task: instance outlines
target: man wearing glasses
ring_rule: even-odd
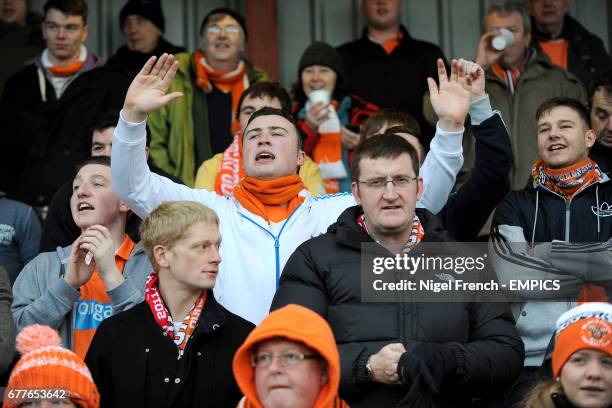
[[[6,82],[2,97],[0,113],[0,127],[3,131],[0,149],[4,154],[0,180],[1,189],[11,197],[32,205],[40,215],[45,213],[45,209],[57,189],[74,175],[76,164],[89,157],[91,135],[90,124],[99,114],[120,107],[127,85],[105,69],[94,69],[102,63],[99,58],[89,52],[84,44],[88,36],[87,16],[88,10],[85,0],[49,0],[44,6],[43,36],[46,42],[46,48],[39,57],[14,75]]]
[[[430,303],[414,299],[410,293],[391,293],[392,302],[382,296],[376,300],[362,301],[365,288],[362,265],[372,253],[383,257],[422,256],[421,245],[449,242],[448,236],[434,216],[425,209],[415,208],[423,190],[416,149],[400,135],[383,134],[370,137],[354,150],[352,165],[352,192],[358,205],[346,209],[325,234],[307,241],[297,248],[285,265],[272,305],[273,310],[290,303],[300,304],[317,312],[327,320],[335,334],[341,360],[340,396],[353,407],[387,406],[424,407],[470,406],[473,399],[487,397],[504,391],[518,375],[522,366],[523,348],[507,304],[464,301],[453,303]],[[431,279],[450,280],[454,277],[428,271],[417,271]],[[390,270],[392,283],[400,282],[396,270]],[[450,246],[440,245],[436,251],[449,251]],[[451,252],[440,252],[449,257]]]
[[[226,8],[217,8],[207,14],[200,27],[201,43],[199,49],[192,53],[181,53],[176,55],[179,65],[176,76],[170,87],[170,92],[178,91],[183,93],[185,97],[150,115],[148,123],[152,137],[150,155],[156,165],[170,174],[182,180],[186,185],[193,186],[196,172],[202,163],[216,154],[224,152],[233,140],[233,134],[239,129],[239,123],[234,114],[241,94],[250,84],[268,79],[267,73],[248,62],[243,56],[248,35],[244,18],[232,9]]]

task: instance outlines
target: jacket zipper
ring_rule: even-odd
[[[289,216],[285,222],[282,226],[277,236],[273,234],[267,229],[263,227],[259,224],[244,214],[240,213],[241,217],[249,221],[264,231],[273,238],[274,242],[275,252],[275,266],[276,290],[279,286],[280,276],[280,237],[285,227],[297,211],[301,206],[301,204],[296,207],[296,208]]]
[[[572,200],[581,193],[585,191],[591,186],[595,186],[598,182],[586,186],[582,186],[581,188],[577,190],[570,200],[566,200],[563,196],[542,186],[538,184],[537,187],[541,187],[546,191],[551,193],[557,196],[563,200],[566,208],[565,213],[565,242],[569,243],[570,235],[570,222],[571,216],[570,218],[571,213],[570,209]]]

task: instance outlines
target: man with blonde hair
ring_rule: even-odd
[[[218,217],[214,211],[200,203],[183,201],[166,201],[155,209],[144,221],[141,227],[141,237],[146,252],[154,268],[146,283],[145,300],[128,312],[117,315],[100,326],[85,360],[99,388],[103,406],[156,407],[179,407],[205,404],[217,407],[234,407],[241,395],[232,374],[232,356],[253,328],[252,324],[231,313],[217,303],[212,292],[221,260],[219,249],[221,242]]]

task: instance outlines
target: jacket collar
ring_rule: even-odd
[[[398,47],[398,48],[402,48],[406,47],[409,43],[413,41],[413,39],[404,25],[400,24],[400,32],[402,33],[403,37],[403,38]],[[368,31],[368,27],[367,26],[363,28],[361,38],[364,42],[365,41],[372,44],[381,45],[371,40],[370,39]]]
[[[340,215],[336,223],[332,224],[328,229],[327,233],[334,234],[338,243],[347,246],[361,250],[361,243],[374,243],[375,241],[367,234],[363,230],[356,221],[362,210],[361,205],[357,205],[348,208]],[[421,242],[445,242],[450,240],[438,219],[430,212],[425,209],[417,208],[415,211],[421,222],[425,232],[425,236]],[[380,246],[380,251],[388,254],[387,250]]]
[[[212,333],[220,329],[224,325],[228,315],[227,311],[221,306],[220,306],[216,300],[212,289],[208,289],[207,292],[206,301],[202,312],[198,321],[198,325],[194,333],[194,336]]]

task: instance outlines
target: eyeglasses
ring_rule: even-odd
[[[45,22],[45,24],[48,30],[52,32],[56,32],[61,28],[62,28],[69,33],[74,33],[78,31],[78,30],[82,28],[82,26],[78,24],[69,24],[63,25],[57,24],[53,22]]]
[[[212,34],[216,35],[220,34],[222,30],[220,26],[219,26],[215,24],[209,26],[205,29],[207,34]],[[224,30],[226,34],[239,34],[240,32],[239,28],[236,26],[230,25],[224,27]]]
[[[287,352],[280,354],[275,354],[262,352],[262,353],[253,354],[251,357],[251,363],[253,367],[265,368],[271,365],[271,364],[275,358],[278,358],[279,364],[283,367],[295,366],[307,359],[318,359],[322,358],[318,355],[306,355],[302,353],[296,352]]]
[[[419,177],[413,177],[397,176],[389,180],[385,178],[377,178],[366,180],[359,180],[357,183],[364,184],[369,188],[379,190],[385,189],[388,183],[392,183],[395,188],[402,189],[407,188],[411,184],[419,180]]]

